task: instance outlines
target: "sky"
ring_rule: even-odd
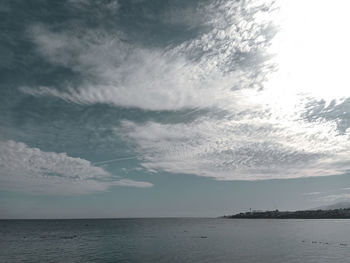
[[[347,70],[350,59],[348,28],[349,21],[347,1],[323,1],[217,0],[41,0],[32,1],[4,0],[0,5],[0,218],[66,218],[219,216],[243,211],[273,209],[288,210],[307,209],[350,200],[350,90]]]

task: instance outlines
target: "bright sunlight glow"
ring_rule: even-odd
[[[278,71],[271,77],[266,86],[268,93],[276,95],[281,103],[287,104],[297,97],[301,99],[309,98],[326,101],[328,103],[334,100],[338,102],[349,95],[349,68],[348,64],[350,60],[350,38],[349,33],[350,17],[349,13],[350,7],[350,1],[342,0],[335,1],[313,0],[301,1],[303,0],[294,0],[292,1],[282,1],[279,12],[278,22],[280,29],[271,47],[271,52],[276,55],[275,62],[278,67]]]

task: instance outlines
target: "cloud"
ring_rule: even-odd
[[[324,203],[331,203],[336,201],[337,202],[346,201],[350,200],[350,196],[349,192],[350,188],[342,188],[338,189],[335,189],[324,192],[312,192],[303,194],[301,195],[313,197],[312,198],[311,200]],[[337,207],[329,207],[331,208],[326,208],[329,209],[334,209]]]
[[[334,175],[346,172],[349,168],[350,149],[347,110],[342,107],[330,113],[320,115],[326,108],[322,106],[313,119],[316,103],[314,98],[299,93],[303,85],[290,86],[283,77],[270,81],[269,77],[275,70],[269,49],[275,30],[271,25],[273,4],[262,4],[258,1],[213,1],[207,5],[201,5],[194,12],[202,15],[205,21],[205,29],[197,31],[195,36],[183,42],[165,46],[147,46],[128,40],[128,33],[116,29],[112,32],[97,28],[88,28],[78,32],[70,29],[56,30],[44,25],[33,25],[29,31],[40,55],[53,64],[68,68],[80,77],[77,83],[63,83],[56,87],[21,87],[21,92],[38,97],[48,96],[79,104],[108,104],[120,107],[133,107],[151,111],[171,111],[180,115],[184,109],[199,113],[190,122],[187,115],[180,116],[174,124],[171,119],[160,123],[153,121],[142,123],[124,120],[115,130],[116,134],[132,144],[137,155],[142,158],[144,167],[153,172],[162,171],[212,177],[218,180],[254,180]],[[339,134],[339,111],[344,112],[343,128]],[[317,86],[308,83],[313,92],[317,94]],[[178,23],[172,16],[168,23]]]
[[[192,108],[229,107],[236,99],[233,90],[237,89],[252,88],[255,84],[259,86],[264,79],[264,74],[257,76],[257,71],[262,70],[263,58],[263,52],[268,43],[268,25],[260,22],[255,22],[256,7],[244,6],[234,1],[216,1],[208,6],[203,6],[195,12],[206,15],[209,31],[201,32],[195,39],[189,40],[177,45],[159,49],[131,44],[124,40],[125,33],[115,30],[112,34],[102,29],[88,29],[82,32],[78,32],[67,29],[63,31],[53,31],[42,25],[35,25],[29,30],[40,54],[52,63],[69,68],[82,75],[82,80],[80,85],[69,84],[62,87],[22,87],[21,91],[34,96],[53,96],[73,103],[84,104],[104,103],[125,107],[135,107],[148,110],[178,110]]]
[[[81,10],[84,11],[92,12],[90,11],[96,12],[100,15],[112,14],[114,15],[118,12],[119,8],[119,1],[115,0],[106,0],[108,1],[100,0],[68,0],[68,3],[72,6]]]
[[[337,201],[337,202],[341,201],[345,201],[350,200],[350,194],[348,193],[341,193],[337,194],[333,194],[320,197],[314,200],[316,200],[322,202],[333,202]]]
[[[113,179],[112,175],[100,167],[94,166],[88,161],[83,159],[70,157],[65,153],[44,152],[37,148],[32,148],[23,143],[11,141],[0,141],[0,150],[2,154],[0,156],[0,176],[1,188],[8,190],[22,191],[39,193],[54,194],[78,194],[101,191],[106,191],[109,187],[114,186],[148,187],[153,185],[146,182],[141,182],[125,179],[117,180]]]
[[[338,137],[334,128],[326,123],[322,125],[313,126],[307,123],[293,121],[280,123],[270,117],[265,119],[251,112],[235,118],[230,115],[222,118],[202,117],[191,123],[162,124],[154,122],[139,124],[125,120],[121,126],[116,128],[116,133],[135,146],[136,151],[143,157],[143,166],[152,171],[165,171],[175,173],[185,173],[211,177],[221,180],[253,180],[333,175],[344,173],[349,167],[350,146],[348,140],[348,135]]]
[[[321,192],[311,192],[307,193],[304,193],[301,195],[306,196],[310,196],[319,195],[323,193]]]

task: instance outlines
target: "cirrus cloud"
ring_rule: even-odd
[[[37,148],[32,148],[22,142],[8,141],[0,141],[0,150],[2,154],[0,156],[0,181],[1,188],[8,190],[15,190],[38,193],[55,194],[79,194],[102,191],[107,191],[109,187],[114,186],[145,187],[149,187],[153,185],[147,182],[140,182],[127,179],[116,179],[109,173],[100,167],[94,166],[88,161],[84,159],[70,157],[65,153],[44,152]]]
[[[53,30],[47,26],[33,24],[29,31],[40,55],[53,64],[68,68],[80,77],[78,83],[65,83],[57,87],[38,86],[34,87],[21,87],[22,92],[36,97],[51,96],[71,103],[92,105],[98,103],[124,107],[133,107],[149,111],[172,111],[176,114],[182,115],[181,110],[193,110],[199,114],[190,123],[185,115],[177,118],[177,124],[170,119],[163,123],[152,121],[141,123],[125,120],[116,129],[116,134],[133,145],[137,154],[143,158],[143,166],[152,171],[165,171],[175,173],[185,173],[213,177],[219,180],[252,180],[332,175],[343,173],[349,169],[349,131],[345,125],[339,134],[339,111],[332,106],[326,108],[336,113],[312,116],[318,104],[315,99],[299,92],[302,86],[293,87],[284,79],[268,84],[268,76],[275,71],[268,49],[275,33],[270,17],[273,6],[269,1],[222,1],[218,0],[198,7],[195,11],[206,18],[205,29],[196,31],[197,35],[185,41],[163,47],[146,46],[132,41],[126,37],[128,32],[122,32],[117,29],[108,33],[102,29],[87,29],[77,32],[67,26],[66,30]],[[346,124],[348,108],[342,114]],[[166,23],[178,23],[173,18]],[[313,90],[318,89],[309,83]]]
[[[185,173],[211,177],[221,180],[254,180],[291,178],[334,175],[344,173],[350,168],[350,145],[348,139],[348,134],[338,135],[334,126],[328,123],[313,125],[301,121],[297,122],[289,120],[281,123],[270,118],[265,119],[258,115],[251,113],[234,118],[230,115],[219,119],[214,119],[210,117],[203,117],[191,123],[161,124],[154,122],[139,124],[128,121],[123,121],[121,126],[115,129],[118,134],[134,145],[139,154],[144,156],[143,166],[152,171],[165,171],[175,173]]]
[[[235,99],[233,90],[255,87],[260,88],[266,73],[264,69],[266,60],[264,52],[270,40],[271,29],[270,24],[259,20],[264,12],[251,2],[244,6],[234,1],[214,1],[211,5],[199,7],[195,12],[205,15],[209,30],[199,31],[197,37],[179,44],[162,48],[147,47],[131,43],[125,40],[126,33],[116,30],[112,32],[107,32],[103,29],[88,29],[82,32],[77,32],[69,29],[60,31],[53,31],[43,25],[33,25],[29,31],[37,47],[37,51],[46,59],[54,64],[64,66],[81,75],[82,79],[80,85],[68,84],[62,87],[21,87],[22,92],[35,96],[53,96],[73,103],[86,104],[104,103],[124,107],[134,107],[149,110],[177,110],[193,108],[230,107]]]

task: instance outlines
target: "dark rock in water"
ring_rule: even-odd
[[[73,236],[62,236],[61,239],[72,239],[78,237],[75,235],[71,235]]]

